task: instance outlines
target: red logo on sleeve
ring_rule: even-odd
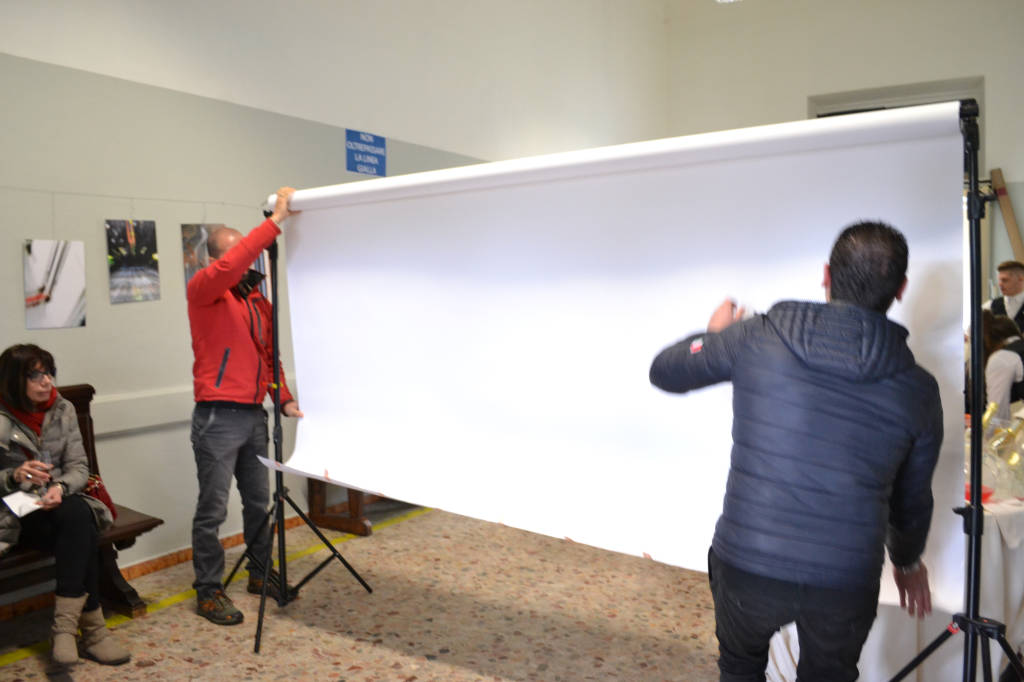
[[[699,337],[691,342],[689,349],[691,354],[695,354],[701,352],[703,348],[703,338]]]

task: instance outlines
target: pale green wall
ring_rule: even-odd
[[[345,171],[344,129],[126,81],[0,54],[0,91],[7,93],[0,117],[0,306],[3,322],[0,345],[32,341],[54,352],[61,383],[92,383],[98,391],[94,411],[101,471],[115,500],[165,519],[165,525],[139,539],[137,546],[123,552],[123,566],[189,546],[191,514],[197,492],[187,425],[191,408],[191,349],[186,311],[180,240],[180,223],[221,222],[246,230],[262,221],[259,203],[279,186],[313,187],[363,178]],[[87,281],[87,324],[86,328],[26,331],[24,321],[21,244],[27,238],[85,241]],[[160,260],[161,297],[156,301],[112,305],[109,301],[104,220],[114,218],[155,219]],[[388,139],[388,171],[392,175],[475,162],[470,158]],[[282,282],[283,359],[287,371],[292,365],[287,310],[287,281]],[[232,504],[224,535],[240,531],[239,504]],[[295,499],[304,500],[305,484],[291,481]],[[286,449],[292,444],[293,424],[287,424]]]
[[[675,135],[782,122],[806,118],[809,97],[923,83],[982,77],[984,91],[981,116],[981,176],[987,177],[990,168],[1002,168],[1020,223],[1024,214],[1024,89],[1021,84],[1024,71],[1024,3],[1019,0],[860,0],[856,2],[829,0],[744,1],[726,4],[688,0],[668,0],[670,31],[670,125]],[[996,206],[989,206],[994,216],[991,264],[1013,257]]]
[[[350,127],[489,160],[504,159],[664,136],[667,110],[667,37],[664,0],[243,0],[0,0],[0,52],[123,78],[335,125]]]

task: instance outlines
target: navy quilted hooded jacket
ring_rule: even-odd
[[[650,382],[665,391],[681,393],[727,380],[733,383],[733,448],[725,498],[712,545],[719,559],[744,571],[781,580],[847,590],[874,589],[880,578],[884,546],[897,566],[911,565],[924,550],[932,512],[931,480],[942,439],[942,412],[937,383],[930,373],[918,366],[906,343],[907,330],[880,313],[853,305],[787,301],[776,304],[769,312],[731,325],[722,331],[691,336],[659,353],[650,369]]]

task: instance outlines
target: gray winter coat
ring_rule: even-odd
[[[680,393],[723,381],[733,382],[733,449],[723,508],[711,546],[720,560],[747,572],[787,581],[847,590],[874,589],[879,580],[886,546],[895,565],[911,565],[923,552],[932,514],[931,480],[943,435],[942,412],[937,383],[932,375],[917,365],[906,343],[907,330],[878,312],[842,303],[822,304],[789,301],[778,303],[767,313],[732,325],[719,332],[693,336],[659,353],[650,370],[651,383],[665,390]]]
[[[25,451],[30,451],[36,457],[44,450],[50,453],[54,467],[51,473],[54,481],[62,482],[67,486],[68,494],[80,494],[90,506],[98,528],[103,531],[113,523],[110,511],[103,503],[81,492],[85,487],[90,473],[74,406],[67,400],[59,396],[44,418],[41,438],[0,405],[0,495],[6,495],[20,489],[28,491],[31,487],[29,482],[15,484],[12,477],[14,470],[27,459]],[[20,531],[20,520],[4,505],[0,503],[0,556],[17,543]]]

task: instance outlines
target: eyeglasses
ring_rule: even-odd
[[[38,370],[32,370],[27,375],[28,380],[36,383],[40,382],[45,378],[49,378],[51,381],[55,379],[55,371],[53,372]]]

